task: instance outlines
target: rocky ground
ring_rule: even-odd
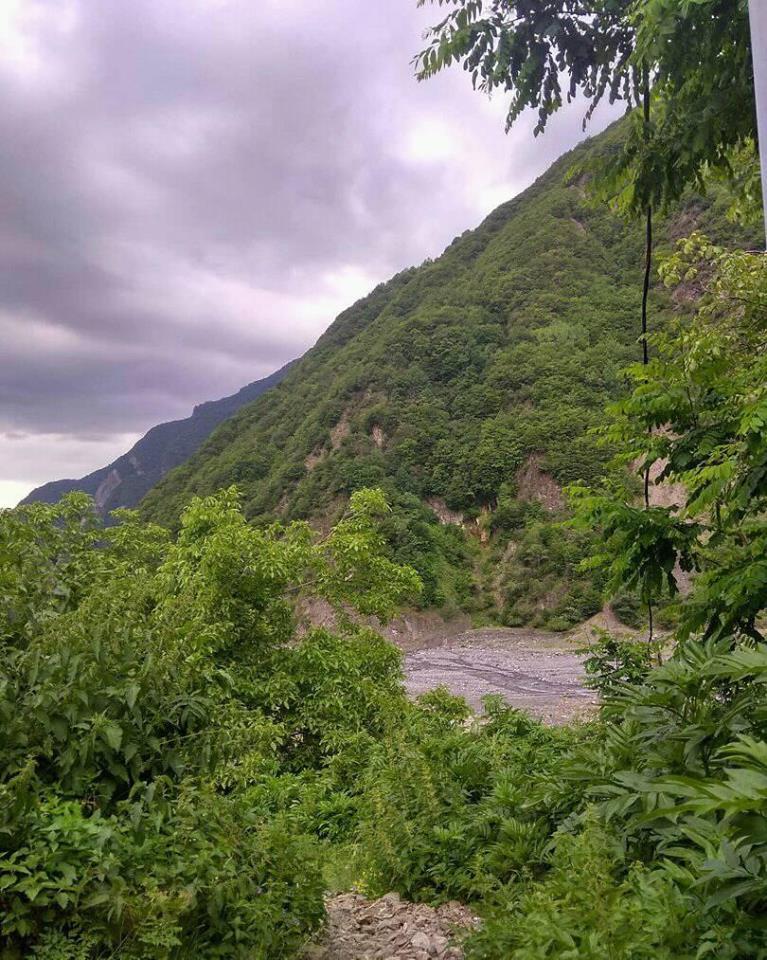
[[[482,697],[491,693],[501,694],[511,705],[527,710],[548,722],[563,723],[592,711],[596,702],[593,692],[584,688],[582,656],[578,651],[583,646],[584,639],[535,630],[493,627],[466,631],[439,644],[408,653],[405,660],[406,686],[414,696],[441,685],[462,696],[476,709],[480,711]]]
[[[460,946],[461,937],[479,921],[466,906],[453,902],[434,908],[401,900],[397,894],[389,894],[373,902],[356,893],[344,893],[327,899],[328,922],[321,938],[305,950],[305,960],[461,960],[463,953]]]

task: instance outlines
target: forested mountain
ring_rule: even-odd
[[[290,363],[264,379],[250,383],[231,396],[198,404],[190,417],[160,424],[152,428],[126,453],[108,465],[76,480],[67,479],[49,482],[31,492],[21,503],[41,502],[56,503],[64,494],[74,491],[82,491],[92,496],[99,511],[106,517],[114,509],[135,507],[146,493],[169,471],[189,458],[218,425],[282,380],[290,368]]]
[[[401,273],[344,312],[288,374],[279,390],[257,399],[221,426],[188,462],[165,478],[144,500],[144,515],[172,525],[190,497],[237,483],[250,518],[333,518],[351,491],[370,484],[384,487],[395,507],[388,532],[400,560],[414,564],[426,582],[425,603],[452,605],[514,624],[528,623],[565,628],[602,607],[602,584],[576,569],[583,552],[583,535],[565,534],[551,525],[562,507],[562,486],[581,480],[594,481],[602,472],[608,455],[588,433],[602,419],[605,402],[622,390],[622,368],[637,357],[644,231],[588,199],[583,176],[572,173],[621,142],[622,128],[619,124],[562,157],[530,189],[496,209],[479,227],[458,237],[438,259]],[[660,247],[699,225],[715,238],[733,232],[719,201],[692,196],[658,227]],[[652,322],[657,325],[671,302],[655,291]]]

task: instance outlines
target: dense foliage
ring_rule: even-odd
[[[767,486],[765,324],[767,317],[767,262],[763,256],[722,250],[699,234],[681,242],[676,253],[662,267],[663,276],[682,293],[696,292],[697,316],[653,337],[655,357],[648,366],[635,366],[630,372],[636,386],[631,396],[612,407],[612,417],[603,431],[605,442],[619,448],[618,462],[660,468],[657,479],[682,484],[687,492],[684,504],[640,509],[608,488],[597,492],[574,488],[585,526],[597,523],[605,530],[604,549],[595,559],[607,568],[614,585],[637,588],[644,600],[657,600],[665,593],[676,594],[679,571],[696,571],[694,591],[683,607],[682,635],[703,631],[705,638],[739,635],[762,641],[755,621],[767,602],[766,528]]]
[[[304,524],[258,530],[245,522],[234,490],[189,505],[174,543],[161,528],[143,525],[127,513],[119,526],[104,530],[94,520],[93,505],[84,494],[70,494],[58,507],[36,505],[0,514],[0,726],[0,950],[4,957],[39,956],[55,960],[98,957],[281,957],[294,951],[324,914],[318,846],[295,799],[301,777],[317,776],[342,746],[381,735],[387,715],[401,698],[397,652],[374,635],[348,627],[337,635],[315,630],[296,643],[291,597],[301,591],[382,616],[419,586],[416,574],[383,558],[375,518],[387,510],[380,493],[363,491],[352,498],[349,514],[318,544]]]
[[[372,895],[394,889],[414,900],[470,902],[484,919],[465,944],[468,960],[756,960],[767,956],[767,347],[767,257],[723,248],[695,232],[665,260],[651,362],[620,372],[633,350],[637,240],[608,211],[587,206],[580,181],[564,181],[565,166],[643,147],[632,188],[647,203],[643,172],[654,171],[652,200],[680,198],[685,182],[744,143],[739,89],[749,78],[742,3],[731,0],[533,4],[444,0],[453,7],[423,65],[427,73],[461,56],[474,57],[485,86],[505,85],[547,115],[558,105],[560,67],[590,96],[634,95],[650,70],[660,111],[659,136],[628,137],[620,127],[578,152],[430,264],[398,276],[345,313],[277,389],[222,426],[194,459],[159,487],[144,512],[177,527],[176,535],[129,512],[104,529],[84,495],[0,513],[0,957],[63,960],[230,958],[269,960],[297,956],[323,919],[329,865]],[[607,591],[626,621],[671,601],[676,631],[654,647],[603,635],[589,649],[586,673],[604,702],[590,722],[550,728],[490,697],[480,718],[444,689],[407,700],[397,649],[357,622],[357,614],[385,619],[422,589],[426,601],[487,611],[490,598],[506,622],[567,626],[599,608]],[[721,223],[717,203],[689,197],[665,225],[667,241],[696,225]],[[299,624],[301,608],[317,597],[335,608],[334,630]],[[732,102],[732,115],[697,117],[694,138],[680,112],[712,94],[717,110]],[[641,501],[633,474],[682,489],[680,498]],[[576,511],[565,525],[564,487]]]
[[[585,196],[584,181],[566,179],[573,163],[587,164],[615,149],[626,133],[619,125],[560,160],[538,183],[491,214],[479,228],[458,238],[439,259],[399,275],[344,312],[279,386],[222,425],[194,458],[163,480],[144,501],[143,514],[156,521],[173,525],[187,499],[237,482],[243,491],[246,514],[262,524],[279,517],[331,522],[354,489],[372,485],[383,487],[394,509],[389,523],[393,556],[415,567],[426,584],[422,602],[514,624],[568,627],[597,612],[604,600],[600,576],[576,569],[588,546],[583,535],[562,534],[554,525],[561,517],[563,484],[598,481],[610,456],[588,432],[601,421],[603,405],[625,389],[624,367],[635,358],[642,257],[642,238],[636,230]],[[691,195],[658,229],[665,242],[699,224],[720,240],[745,237],[726,221],[727,197],[715,192],[707,201]],[[672,303],[657,289],[656,307],[670,317]]]
[[[655,599],[689,566],[698,572],[680,610],[674,649],[658,667],[640,648],[603,637],[589,656],[592,681],[606,696],[599,718],[581,726],[548,727],[492,699],[478,720],[460,700],[439,689],[411,704],[402,691],[399,652],[373,632],[355,625],[352,608],[384,618],[421,585],[415,572],[392,561],[386,537],[402,535],[400,520],[377,489],[356,491],[341,522],[322,536],[303,523],[255,525],[245,520],[235,490],[191,501],[176,537],[127,513],[116,528],[98,526],[87,498],[74,494],[55,507],[35,505],[0,514],[0,721],[0,946],[5,956],[71,960],[294,956],[322,921],[328,863],[372,894],[394,889],[413,899],[470,901],[485,920],[465,945],[472,960],[635,960],[641,958],[749,960],[767,955],[767,645],[761,633],[767,600],[765,571],[767,276],[764,257],[725,251],[695,236],[668,259],[663,274],[681,297],[695,290],[696,316],[655,337],[656,359],[634,372],[635,390],[612,408],[602,433],[620,462],[642,472],[647,459],[688,491],[683,505],[639,509],[626,481],[575,492],[581,521],[605,527],[596,561],[616,587]],[[338,629],[296,631],[296,605],[317,596],[337,607]],[[500,526],[514,529],[520,518],[508,502]]]
[[[698,311],[693,321],[656,338],[657,359],[633,372],[637,385],[629,398],[613,408],[606,435],[641,473],[645,460],[663,462],[664,474],[687,488],[686,504],[644,510],[612,493],[578,492],[583,519],[605,523],[608,534],[600,557],[616,582],[655,598],[661,586],[674,592],[678,565],[699,571],[681,611],[673,655],[654,668],[638,646],[603,637],[589,660],[593,682],[607,694],[600,723],[579,731],[549,732],[516,715],[491,710],[489,723],[467,729],[456,706],[437,699],[420,707],[438,714],[413,725],[394,750],[386,740],[374,748],[374,778],[368,787],[373,811],[362,830],[373,829],[375,875],[415,897],[479,896],[488,921],[468,945],[469,956],[485,960],[563,958],[753,958],[767,953],[767,696],[767,645],[761,631],[767,600],[764,556],[766,431],[764,359],[767,353],[767,262],[763,256],[726,252],[695,236],[667,261],[663,275],[685,295],[695,283]],[[415,792],[402,785],[403,765],[414,771]]]

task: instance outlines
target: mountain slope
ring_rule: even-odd
[[[604,207],[589,204],[581,180],[567,181],[568,170],[618,142],[620,124],[562,158],[525,193],[498,208],[476,229],[457,238],[439,259],[402,273],[344,312],[287,376],[280,390],[258,399],[221,426],[188,462],[170,474],[144,500],[145,515],[172,524],[188,498],[237,482],[252,517],[313,517],[324,524],[352,490],[363,485],[384,485],[396,505],[390,532],[400,558],[415,563],[427,582],[427,602],[449,602],[514,623],[566,626],[602,607],[601,585],[577,569],[584,545],[552,524],[562,510],[562,486],[577,480],[594,481],[603,471],[607,455],[587,432],[600,421],[602,406],[622,389],[622,368],[636,358],[643,251],[641,226],[623,222]],[[700,226],[719,238],[734,229],[723,219],[723,202],[692,197],[674,215],[657,225],[661,244]],[[654,290],[653,324],[669,309],[664,293]]]
[[[76,480],[68,479],[50,482],[32,491],[21,503],[40,502],[55,503],[66,493],[76,490],[90,493],[103,516],[120,507],[135,507],[146,493],[170,470],[187,460],[219,424],[281,381],[289,371],[290,363],[268,377],[245,386],[235,394],[218,400],[205,402],[195,407],[191,417],[160,424],[152,428],[126,453],[108,465]]]

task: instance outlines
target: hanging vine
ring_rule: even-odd
[[[648,328],[648,301],[652,266],[653,244],[653,227],[652,206],[649,202],[646,207],[645,222],[645,265],[643,285],[641,313],[641,326],[642,360],[644,366],[649,365]],[[646,141],[649,137],[650,111],[650,88],[649,71],[646,64],[643,68],[643,103],[644,137]],[[650,467],[647,463],[644,468],[643,480],[644,496],[644,506],[647,511],[650,507]],[[652,642],[654,638],[654,607],[652,599],[648,599],[648,643]]]

